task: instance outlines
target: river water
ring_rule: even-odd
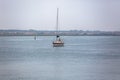
[[[55,37],[53,36],[37,36],[37,41],[36,39],[35,41],[33,36],[11,36],[7,37],[0,37],[0,80],[120,80],[120,37],[118,36],[61,36],[65,43],[65,47],[54,47],[53,48],[52,43],[55,39]]]

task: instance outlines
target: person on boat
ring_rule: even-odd
[[[56,36],[58,41],[61,41],[60,36],[58,35]]]
[[[58,40],[61,41],[60,37]]]
[[[55,37],[59,38],[61,36],[58,35]]]

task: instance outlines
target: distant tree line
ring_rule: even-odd
[[[120,36],[120,31],[90,31],[76,30],[62,31],[57,32],[55,31],[47,31],[33,30],[0,30],[0,36],[53,36],[57,35],[68,36]]]

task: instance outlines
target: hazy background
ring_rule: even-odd
[[[60,9],[59,16],[59,25],[61,30],[102,30],[109,31],[120,30],[120,0],[0,0],[0,29],[28,29],[47,30],[55,30],[56,20],[56,9],[58,8]]]

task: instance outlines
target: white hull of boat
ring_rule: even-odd
[[[53,47],[63,47],[64,45],[64,43],[54,43],[53,41]]]

